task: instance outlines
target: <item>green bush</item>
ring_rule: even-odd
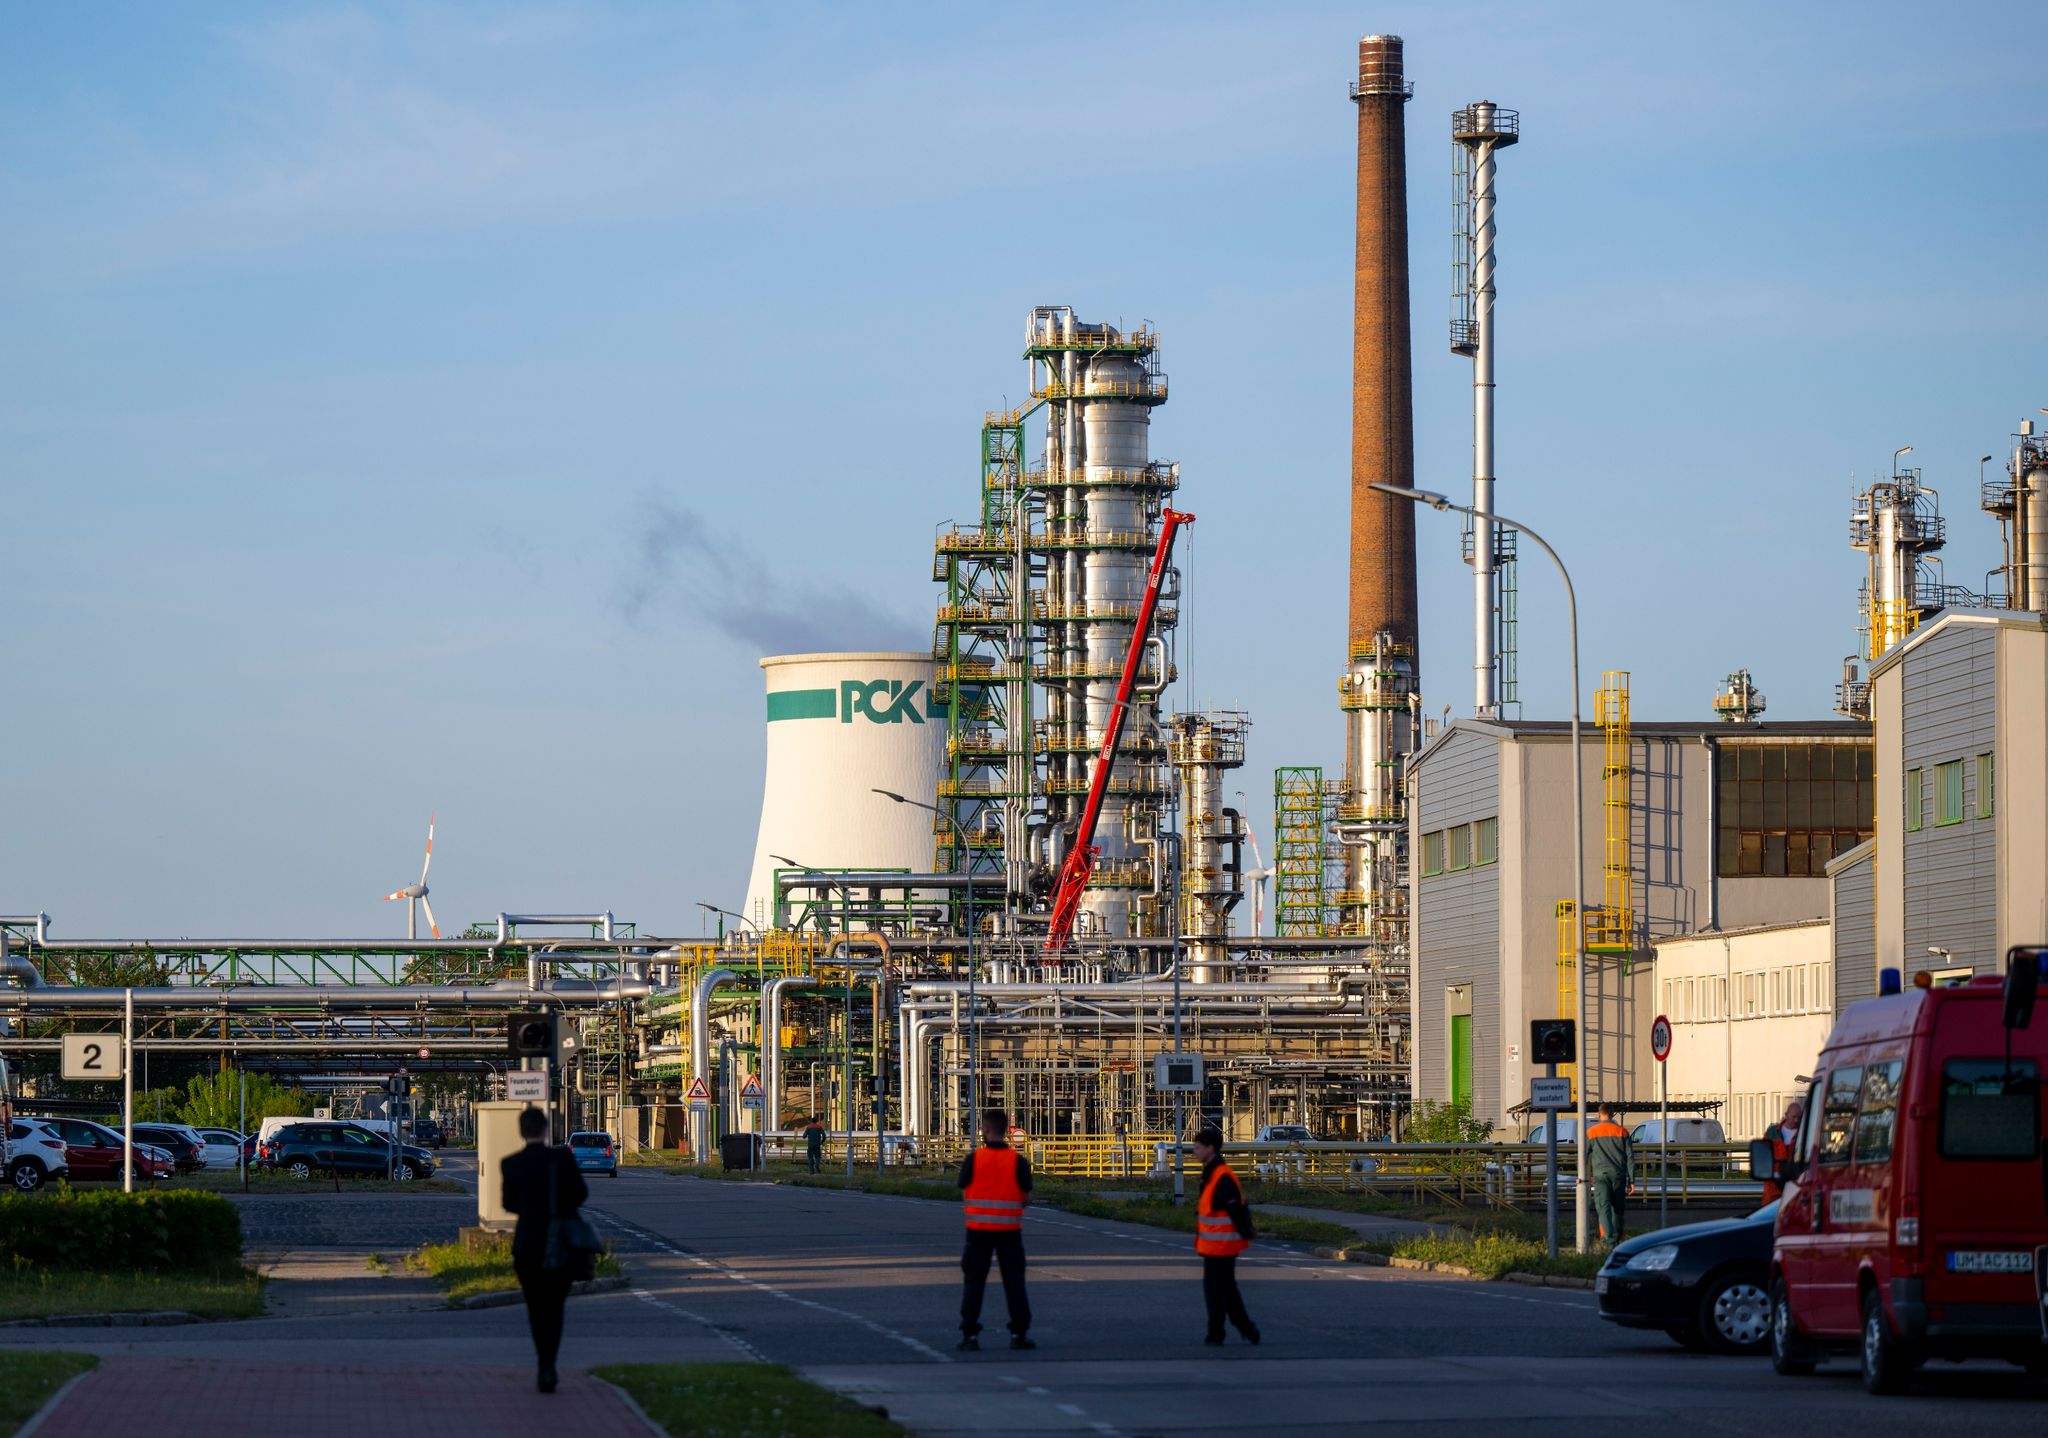
[[[238,1263],[243,1245],[238,1212],[221,1195],[187,1191],[132,1193],[62,1189],[46,1195],[0,1195],[0,1269],[30,1267],[95,1270],[168,1269],[209,1270]]]

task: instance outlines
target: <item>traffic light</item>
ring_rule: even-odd
[[[1576,1062],[1576,1042],[1575,1021],[1567,1019],[1540,1019],[1531,1021],[1531,1037],[1530,1046],[1532,1062],[1540,1064],[1570,1064]]]
[[[553,1064],[558,1058],[558,1033],[557,1016],[552,1010],[516,1011],[508,1019],[509,1055],[516,1059],[541,1058]]]

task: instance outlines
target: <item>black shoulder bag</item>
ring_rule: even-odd
[[[563,1216],[559,1210],[559,1175],[561,1164],[561,1149],[546,1150],[549,1163],[549,1202],[547,1237],[542,1266],[551,1273],[565,1274],[575,1282],[593,1277],[597,1255],[605,1251],[605,1245],[592,1224],[578,1216]]]

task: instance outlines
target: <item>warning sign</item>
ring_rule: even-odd
[[[686,1102],[694,1106],[709,1106],[711,1099],[709,1088],[704,1078],[698,1077],[692,1080],[685,1094]]]
[[[757,1075],[750,1074],[744,1079],[740,1092],[740,1101],[743,1108],[758,1109],[763,1106],[764,1097],[763,1088]]]

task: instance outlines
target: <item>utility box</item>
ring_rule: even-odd
[[[474,1104],[476,1132],[478,1221],[484,1228],[509,1230],[515,1225],[517,1217],[503,1207],[500,1169],[503,1160],[524,1146],[518,1131],[518,1116],[530,1106],[522,1102],[488,1101]]]

